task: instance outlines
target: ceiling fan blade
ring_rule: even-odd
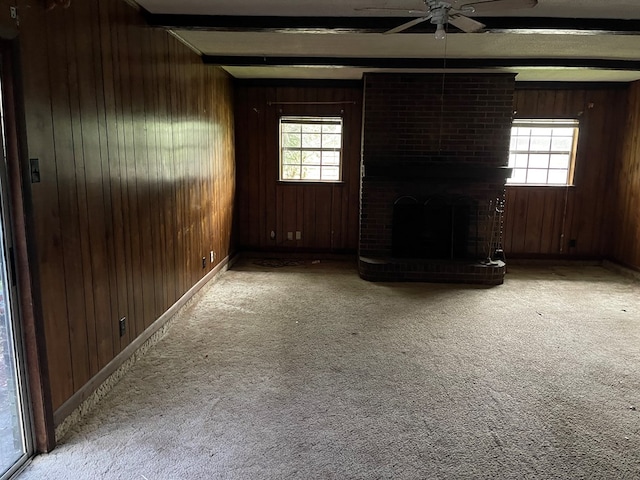
[[[458,14],[451,14],[448,19],[448,23],[452,25],[466,33],[472,33],[477,32],[482,30],[486,25],[477,21],[462,15]]]
[[[480,14],[498,11],[510,10],[526,8],[532,8],[539,4],[537,0],[459,0],[454,3],[454,8],[465,13],[476,13]]]
[[[410,28],[431,18],[431,14],[423,17],[420,17],[405,23],[383,33],[385,34],[391,34],[398,33],[405,30]]]

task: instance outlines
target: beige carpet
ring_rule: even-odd
[[[505,285],[493,288],[426,284],[375,284],[360,280],[352,263],[337,261],[284,266],[257,266],[248,259],[224,275],[158,345],[144,356],[91,415],[71,431],[52,454],[37,457],[19,479],[384,479],[549,478],[640,479],[640,285],[599,267],[510,267]]]

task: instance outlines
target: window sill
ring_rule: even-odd
[[[575,184],[569,185],[560,185],[538,184],[506,184],[505,187],[508,188],[575,188]]]
[[[298,186],[302,185],[307,186],[322,186],[343,185],[347,182],[343,181],[292,181],[278,180],[276,183],[279,185]]]

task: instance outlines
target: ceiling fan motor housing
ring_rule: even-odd
[[[452,7],[451,3],[447,2],[437,1],[430,1],[426,2],[430,15],[430,23],[437,25],[445,25],[448,21],[448,12]]]

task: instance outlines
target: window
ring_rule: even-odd
[[[280,120],[280,181],[288,181],[337,182],[341,181],[342,120],[340,117],[304,117],[282,116]]]
[[[513,169],[511,178],[507,179],[507,184],[516,185],[571,185],[573,181],[573,174],[579,124],[577,120],[547,120],[519,119],[513,121],[512,127],[509,160],[509,167]]]

